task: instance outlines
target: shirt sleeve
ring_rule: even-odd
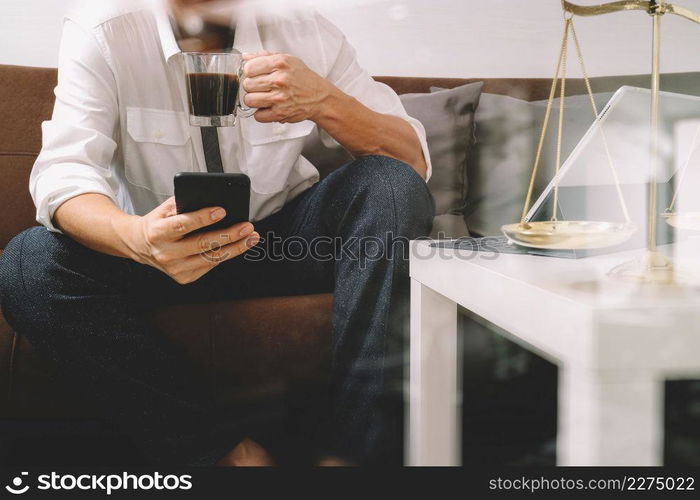
[[[408,115],[398,95],[388,86],[374,80],[360,65],[357,60],[356,52],[341,31],[323,16],[316,14],[317,21],[326,52],[327,63],[329,67],[327,79],[345,93],[355,98],[373,111],[402,118],[414,128],[421,145],[427,166],[427,180],[432,173],[432,166],[424,127],[420,121]],[[321,137],[326,147],[339,146],[325,131],[321,131]]]
[[[42,124],[43,140],[42,149],[33,167],[30,178],[30,191],[37,210],[36,221],[53,231],[59,231],[52,223],[53,214],[59,206],[68,200],[81,194],[96,193],[106,195],[117,203],[118,181],[111,170],[111,162],[117,147],[115,136],[118,122],[118,112],[116,84],[113,74],[93,34],[73,21],[65,20],[59,54],[58,84],[55,90],[56,100],[51,120]]]

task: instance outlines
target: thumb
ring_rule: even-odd
[[[153,210],[153,214],[160,218],[164,218],[171,217],[177,215],[176,200],[174,196],[168,199],[163,203],[155,209]]]

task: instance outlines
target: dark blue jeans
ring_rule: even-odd
[[[133,436],[153,463],[213,464],[249,433],[246,411],[235,415],[217,408],[178,353],[157,335],[147,313],[163,305],[265,296],[333,292],[333,367],[329,384],[328,411],[322,427],[319,454],[333,455],[363,463],[371,460],[385,444],[384,437],[392,432],[379,403],[387,385],[387,345],[393,328],[400,329],[408,295],[408,241],[429,234],[435,207],[424,181],[406,164],[380,155],[359,159],[339,169],[287,205],[279,212],[255,225],[264,240],[246,255],[223,263],[195,283],[183,287],[153,268],[93,251],[64,236],[37,227],[23,232],[10,243],[0,261],[0,303],[8,322],[38,350],[54,360],[77,389],[100,404],[105,416]]]

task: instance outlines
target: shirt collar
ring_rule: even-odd
[[[256,53],[263,50],[263,46],[257,22],[256,14],[252,7],[244,8],[239,11],[239,17],[236,29],[236,35],[234,44],[234,48],[243,53]],[[154,8],[158,33],[165,60],[168,61],[174,56],[182,52],[175,37],[169,14],[166,0],[156,0]]]
[[[243,53],[257,53],[263,51],[263,45],[258,24],[258,17],[257,13],[251,5],[240,9],[238,12],[238,20],[236,28],[236,35],[234,44],[234,48]],[[245,3],[250,5],[250,2]]]
[[[175,55],[180,53],[181,50],[176,40],[171,23],[166,2],[166,0],[156,0],[154,3],[154,12],[156,20],[157,28],[164,56],[166,61]]]

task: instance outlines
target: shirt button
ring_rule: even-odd
[[[285,126],[283,124],[279,123],[275,123],[273,127],[273,131],[275,135],[279,135],[283,134],[285,130]]]
[[[158,130],[154,133],[154,137],[156,140],[160,140],[163,139],[165,135],[164,134],[162,130]]]

